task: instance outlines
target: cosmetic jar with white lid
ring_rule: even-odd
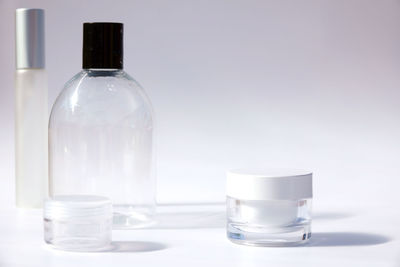
[[[232,242],[241,244],[257,246],[290,246],[303,244],[308,241],[311,236],[311,216],[312,194],[312,173],[308,171],[284,169],[248,170],[240,169],[242,170],[232,170],[227,172],[227,236]]]
[[[95,251],[107,249],[110,245],[111,241],[112,225],[113,214],[111,201],[106,197],[90,195],[61,195],[45,200],[44,206],[44,236],[45,242],[58,249],[74,251]]]

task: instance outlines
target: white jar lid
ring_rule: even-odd
[[[239,169],[237,170],[231,170],[227,172],[227,177],[226,192],[227,196],[238,199],[249,200],[295,200],[308,198],[312,198],[312,173],[307,171],[291,169],[267,169],[261,170],[255,169]]]

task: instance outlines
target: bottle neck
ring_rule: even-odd
[[[112,68],[85,68],[82,70],[89,71],[122,71],[122,69]]]
[[[123,72],[123,69],[115,69],[117,68],[111,69],[107,69],[93,68],[89,68],[87,69],[83,69],[83,71],[87,72],[89,76],[97,76],[95,77],[102,76],[114,76],[119,74]]]

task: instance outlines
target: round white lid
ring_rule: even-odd
[[[312,173],[307,171],[292,169],[238,169],[236,170],[231,170],[227,172],[226,192],[227,196],[238,199],[249,200],[295,200],[307,198],[312,198]]]

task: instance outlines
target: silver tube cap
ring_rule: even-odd
[[[45,68],[45,39],[44,16],[44,10],[41,9],[20,8],[16,10],[16,69],[39,68]]]

